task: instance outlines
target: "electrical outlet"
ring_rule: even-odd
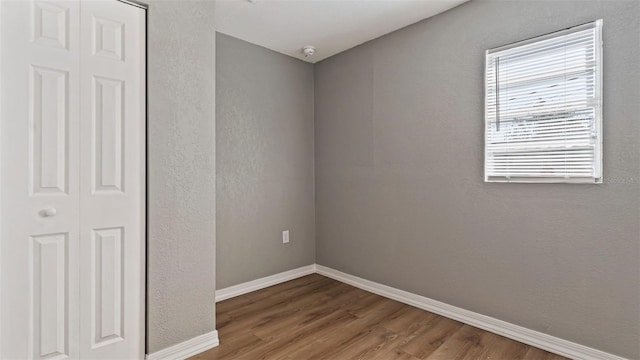
[[[286,230],[282,232],[282,242],[285,243],[289,243],[289,230]]]

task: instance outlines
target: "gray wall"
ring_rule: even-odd
[[[314,194],[313,91],[313,69],[312,65],[222,34],[217,34],[217,97],[216,119],[217,145],[217,288],[222,288],[310,264],[315,262]],[[290,229],[290,243],[283,245],[281,231]]]
[[[152,353],[215,329],[215,102],[215,30],[212,24],[213,1],[177,1],[155,0],[150,3],[148,15],[148,230],[147,257],[147,353]]]
[[[492,1],[474,0],[452,10],[325,60],[315,66],[315,103],[317,260],[319,264],[622,356],[640,359],[640,141],[640,1]],[[604,185],[533,184],[499,184],[483,182],[483,76],[484,50],[597,19],[604,18]]]

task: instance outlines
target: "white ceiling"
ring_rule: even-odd
[[[216,23],[217,31],[275,51],[313,63],[321,60],[365,42],[447,10],[469,0],[251,0],[217,0],[216,5]],[[306,45],[313,45],[318,49],[313,57],[305,58],[301,48]]]

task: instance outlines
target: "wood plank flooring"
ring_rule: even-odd
[[[387,360],[486,359],[559,360],[564,358],[477,328],[373,294],[317,274],[314,274],[241,296],[217,303],[217,326],[221,345],[191,358],[202,360],[243,359],[281,359],[286,360],[321,359],[376,359]]]

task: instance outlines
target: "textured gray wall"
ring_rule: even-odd
[[[217,130],[217,288],[223,288],[313,263],[315,259],[313,82],[313,66],[309,64],[219,33],[217,39],[217,94],[216,124]],[[283,245],[281,231],[290,229],[290,243]]]
[[[147,287],[147,353],[152,353],[215,329],[215,102],[215,30],[213,26],[213,1],[177,1],[155,0],[150,3],[148,15],[148,200]]]
[[[605,351],[635,359],[640,358],[640,141],[640,1],[474,1],[326,60],[315,65],[316,218],[318,263],[326,266]],[[604,18],[604,185],[531,184],[499,184],[483,182],[483,78],[484,50],[597,19]]]

